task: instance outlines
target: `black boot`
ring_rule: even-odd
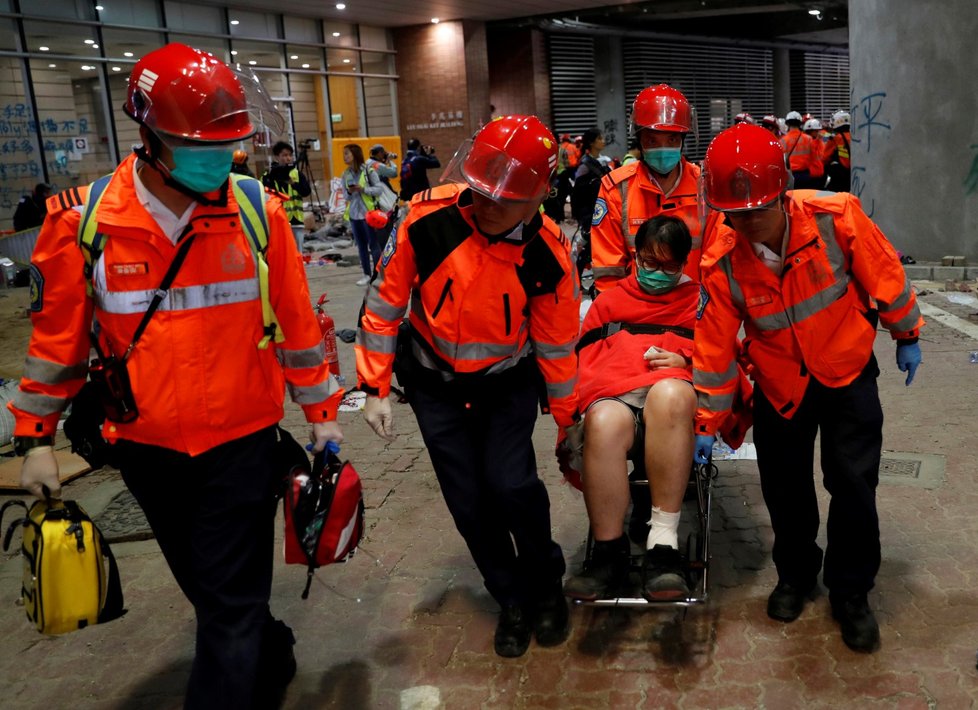
[[[534,632],[538,644],[545,647],[558,645],[566,640],[570,631],[569,611],[567,601],[562,591],[559,579],[545,595],[538,600],[535,610]]]
[[[522,656],[526,651],[530,642],[533,630],[528,614],[521,605],[510,605],[504,607],[501,611],[494,638],[494,649],[499,656],[512,658]]]
[[[630,548],[628,539],[623,535],[616,539],[608,541],[595,541],[591,559],[582,573],[569,579],[564,586],[564,595],[584,601],[593,601],[600,598],[610,598],[618,596],[622,588],[627,581],[630,561]]]
[[[871,653],[877,650],[880,646],[880,633],[878,624],[868,602],[866,594],[855,594],[840,598],[835,597],[830,594],[830,600],[833,618],[840,623],[842,639],[850,649],[858,652]]]
[[[651,550],[647,550],[643,562],[643,582],[642,595],[648,601],[669,601],[686,598],[689,594],[689,590],[685,577],[682,565],[682,560],[678,550],[667,545],[655,544]]]

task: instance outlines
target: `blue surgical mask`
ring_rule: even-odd
[[[643,150],[643,158],[645,163],[655,172],[662,175],[667,175],[674,169],[679,162],[681,157],[681,148],[653,148]]]
[[[170,171],[171,177],[194,192],[205,193],[218,189],[228,178],[233,157],[234,149],[225,145],[219,146],[180,146],[172,150],[174,167]]]
[[[658,269],[654,270],[648,269],[638,266],[636,272],[636,277],[641,288],[648,293],[653,294],[659,294],[667,292],[676,286],[682,275],[682,271],[676,274],[668,274]]]

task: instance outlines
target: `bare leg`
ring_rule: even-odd
[[[596,403],[588,409],[585,419],[585,431],[583,489],[584,497],[594,537],[597,541],[607,541],[619,538],[622,534],[624,518],[630,501],[627,474],[627,453],[634,441],[634,417],[630,409],[623,403],[611,400],[604,400]],[[690,436],[693,430],[690,418]]]
[[[693,420],[697,402],[694,389],[689,383],[676,379],[666,379],[655,384],[648,393],[644,409],[645,417],[645,463],[649,478],[651,496],[653,506],[670,513],[679,512],[689,479],[693,453]]]

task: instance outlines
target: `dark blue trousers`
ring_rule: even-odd
[[[773,557],[780,580],[803,589],[814,585],[822,565],[822,551],[816,543],[820,520],[814,481],[814,441],[819,432],[823,483],[831,497],[827,521],[827,542],[823,579],[833,598],[865,593],[872,589],[881,559],[879,524],[875,495],[881,454],[883,417],[876,380],[880,371],[873,356],[858,378],[845,387],[829,388],[812,378],[795,415],[789,420],[777,413],[759,386],[754,393],[754,435],[762,490],[775,534]]]
[[[186,708],[256,708],[263,675],[291,649],[291,633],[282,623],[273,621],[268,606],[271,591],[276,487],[281,473],[273,460],[276,437],[274,426],[217,447],[195,457],[169,449],[123,441],[118,443],[123,479],[142,508],[178,584],[194,608],[197,621],[196,650],[186,700]]]
[[[526,605],[558,590],[565,566],[561,549],[551,536],[550,504],[545,485],[538,477],[531,438],[537,414],[538,390],[530,367],[519,366],[520,373],[484,377],[476,388],[429,387],[422,384],[409,388],[408,394],[448,508],[484,579],[486,588],[501,606]]]

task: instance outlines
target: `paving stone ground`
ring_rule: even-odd
[[[350,563],[320,570],[308,601],[300,600],[305,571],[276,560],[272,610],[296,630],[299,671],[283,702],[286,708],[394,709],[561,708],[965,708],[978,704],[978,594],[978,486],[978,441],[974,420],[978,367],[968,362],[977,340],[934,322],[921,340],[925,361],[910,389],[895,366],[893,345],[884,332],[877,341],[885,422],[884,449],[941,457],[944,479],[931,489],[887,480],[878,489],[884,561],[870,600],[882,626],[883,647],[874,655],[853,654],[841,641],[824,593],[792,624],[775,623],[765,615],[765,599],[777,579],[770,557],[772,536],[753,461],[722,463],[714,498],[710,603],[687,612],[572,609],[573,634],[565,645],[547,649],[534,646],[520,659],[499,659],[491,651],[496,612],[443,503],[417,427],[407,405],[395,405],[397,440],[385,445],[353,412],[339,415],[347,438],[342,454],[354,461],[364,480],[368,528],[361,551]],[[193,613],[171,577],[153,539],[115,544],[129,613],[118,621],[60,637],[40,637],[26,621],[17,603],[22,562],[11,553],[0,560],[0,707],[9,708],[179,709],[193,654]],[[541,417],[534,436],[539,467],[551,495],[554,533],[574,570],[581,562],[587,523],[581,494],[563,483],[552,455],[555,426]],[[308,266],[313,300],[326,289],[338,328],[353,328],[362,295],[357,268]],[[66,486],[66,494],[87,503],[91,512],[102,511],[123,489],[116,473],[91,473]],[[938,291],[922,299],[964,319],[978,308],[952,304]],[[339,344],[343,372],[353,379],[352,345]],[[305,435],[300,410],[291,407],[285,423],[296,434]],[[820,494],[823,517],[829,500]]]

